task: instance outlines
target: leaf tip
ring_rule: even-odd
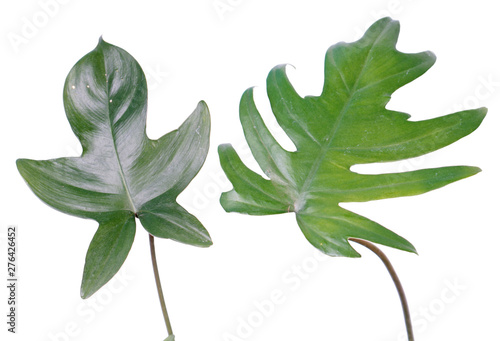
[[[274,80],[278,78],[286,77],[287,79],[287,73],[286,71],[288,66],[295,70],[296,70],[296,67],[292,64],[285,63],[283,64],[279,64],[272,68],[268,76],[268,83],[271,78],[274,78]]]
[[[200,247],[204,247],[205,248],[209,247],[213,245],[213,242],[211,238],[209,237],[207,240],[203,241],[200,243]]]
[[[450,115],[459,115],[463,121],[463,125],[467,127],[467,132],[462,136],[465,136],[471,133],[479,127],[483,121],[488,111],[487,107],[481,107],[479,108],[466,110]]]
[[[204,100],[200,100],[198,103],[198,107],[205,110],[208,110],[208,106],[206,102]]]
[[[398,236],[398,240],[395,240],[390,244],[383,242],[378,242],[382,245],[389,246],[387,247],[392,247],[399,250],[404,251],[411,253],[417,254],[418,256],[418,253],[414,245],[404,238]]]
[[[393,19],[389,16],[387,16],[379,19],[376,23],[380,23],[381,25],[385,26],[392,23],[399,25],[399,20]]]
[[[437,56],[431,51],[425,51],[420,54],[427,56],[427,60],[431,67],[436,61],[437,59]]]
[[[82,285],[80,291],[80,295],[81,299],[87,299],[91,296],[92,296],[93,293],[89,292],[88,290],[84,289],[84,285],[82,281]]]
[[[366,44],[373,45],[374,43],[383,44],[391,47],[395,47],[399,35],[400,29],[400,22],[389,17],[385,17],[378,20],[371,25],[366,31],[362,37],[359,41],[362,45]]]
[[[234,148],[232,146],[230,143],[223,143],[225,144],[220,144],[218,147],[218,151],[219,155],[220,155],[225,152]]]
[[[209,235],[208,231],[205,230],[203,234],[199,236],[195,242],[190,243],[191,245],[203,248],[207,248],[213,245],[213,242],[210,235]]]
[[[207,120],[209,122],[207,122],[209,125],[210,121],[210,113],[209,108],[207,104],[204,100],[200,100],[202,101],[199,101],[195,111],[199,112],[202,117],[203,120]]]
[[[33,160],[22,158],[16,160],[16,166],[19,172],[23,178],[26,178],[26,175],[29,171],[30,167],[30,163],[31,163],[31,167],[33,166],[32,161],[33,163]]]
[[[404,246],[397,248],[399,249],[403,251],[404,251],[418,255],[418,253],[416,249],[412,244],[408,242],[409,243],[402,245]]]
[[[109,46],[112,44],[110,44],[103,39],[103,35],[101,35],[98,40],[98,45],[97,43],[96,49],[99,49],[97,48],[105,46]]]
[[[482,172],[482,169],[478,167],[470,166],[468,167],[469,171],[469,176],[472,176],[481,172]]]
[[[220,204],[226,213],[228,213],[232,212],[229,208],[228,202],[230,202],[230,201],[227,197],[229,192],[224,192],[220,194],[219,202]]]
[[[362,239],[368,242],[370,242],[394,248],[399,250],[404,251],[418,255],[418,253],[415,247],[409,242],[403,238],[400,238],[402,242],[396,243],[391,244],[380,241],[374,241],[367,238],[357,238],[351,237],[347,239],[349,242],[350,247],[351,247],[354,252],[354,254],[350,255],[346,255],[352,258],[357,258],[362,256],[352,247],[352,242],[360,243],[353,240],[356,239]]]
[[[98,47],[102,45],[106,44],[106,43],[103,38],[103,35],[101,35],[98,40],[97,48]]]
[[[380,32],[391,29],[396,31],[396,33],[399,33],[400,27],[400,22],[388,16],[387,16],[378,20],[371,25],[367,31],[368,32],[372,30],[375,31]]]
[[[93,285],[87,276],[85,276],[85,271],[84,273],[81,284],[80,291],[80,295],[81,299],[86,299],[90,298],[93,294],[97,292],[97,290],[101,287],[95,287],[97,286]]]
[[[277,65],[271,70],[277,70],[285,72],[287,67],[292,67],[290,68],[296,69],[296,67],[292,64],[288,63],[285,63]]]
[[[103,39],[103,35],[101,35],[98,40],[98,45],[103,44],[107,44],[107,42]]]
[[[16,167],[17,167],[19,171],[23,168],[24,168],[25,162],[26,164],[26,159],[23,159],[21,158],[16,160]]]
[[[481,107],[476,109],[476,113],[481,119],[482,121],[486,115],[488,111],[489,110],[485,107]]]

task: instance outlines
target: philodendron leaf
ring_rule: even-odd
[[[353,43],[339,43],[331,47],[326,54],[324,87],[320,96],[302,98],[297,94],[287,78],[284,65],[274,67],[267,79],[267,91],[273,112],[278,122],[296,146],[296,152],[287,151],[279,145],[265,125],[255,105],[251,88],[243,94],[240,105],[240,118],[246,139],[256,160],[268,179],[256,174],[244,165],[231,145],[220,145],[219,150],[221,164],[234,189],[221,195],[221,203],[226,211],[259,215],[295,212],[297,221],[306,238],[318,249],[329,255],[356,257],[360,256],[348,243],[348,237],[360,238],[414,253],[414,247],[406,240],[373,221],[340,207],[339,203],[365,201],[421,194],[477,173],[480,168],[461,166],[419,170],[401,173],[366,175],[350,171],[352,165],[401,160],[429,153],[452,143],[474,131],[480,124],[486,113],[486,108],[464,111],[423,121],[409,121],[409,114],[385,109],[391,94],[399,88],[417,78],[433,65],[435,58],[431,52],[408,54],[397,51],[395,47],[399,32],[399,23],[385,17],[372,25],[361,39]]]
[[[204,102],[200,102],[195,110],[180,127],[157,140],[150,140],[146,134],[147,89],[145,76],[141,68],[132,56],[122,49],[100,40],[96,48],[77,62],[68,75],[64,88],[64,104],[67,116],[72,128],[82,145],[83,151],[81,157],[68,157],[42,161],[19,159],[16,163],[21,174],[36,195],[49,205],[63,212],[80,217],[94,219],[99,223],[99,227],[90,245],[86,258],[81,290],[81,297],[88,298],[114,276],[125,260],[133,242],[135,233],[135,217],[139,218],[144,228],[152,235],[198,246],[208,246],[212,244],[209,234],[199,221],[176,202],[176,198],[198,172],[205,160],[209,145],[210,119],[208,108]]]

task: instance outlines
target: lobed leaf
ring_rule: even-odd
[[[64,87],[64,105],[69,122],[83,149],[81,157],[67,157],[42,161],[19,159],[17,163],[19,171],[34,193],[47,204],[62,212],[84,218],[90,218],[99,222],[99,227],[90,245],[86,258],[81,290],[82,298],[88,298],[114,276],[124,262],[133,243],[135,232],[135,217],[139,218],[145,229],[154,236],[171,239],[188,244],[205,247],[211,245],[210,235],[199,221],[176,202],[177,197],[199,171],[205,160],[209,148],[210,116],[206,104],[202,101],[181,127],[156,140],[149,139],[146,134],[147,87],[144,73],[135,59],[125,51],[100,39],[96,48],[77,62],[68,75]]]
[[[485,108],[464,111],[423,121],[409,121],[409,114],[385,109],[393,92],[422,75],[435,63],[435,56],[429,52],[410,54],[399,52],[395,47],[399,33],[399,22],[384,18],[373,24],[361,39],[353,43],[339,43],[331,47],[326,54],[324,87],[320,96],[298,96],[285,73],[285,65],[280,65],[271,70],[267,79],[267,91],[272,110],[279,124],[297,148],[293,153],[281,147],[264,123],[254,103],[253,90],[249,89],[243,94],[240,104],[240,119],[248,145],[267,179],[247,168],[230,144],[218,146],[221,166],[234,187],[231,191],[223,193],[220,201],[226,211],[259,215],[295,212],[297,221],[306,238],[317,248],[329,255],[355,257],[360,255],[347,243],[350,237],[361,238],[410,252],[416,252],[411,243],[377,223],[338,206],[344,202],[358,202],[421,194],[475,174],[481,170],[475,167],[457,166],[419,170],[413,172],[367,175],[351,171],[352,165],[402,160],[422,155],[444,147],[471,133],[480,125],[486,113]]]

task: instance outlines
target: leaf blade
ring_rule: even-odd
[[[221,156],[221,166],[235,188],[221,195],[221,204],[227,211],[254,214],[285,213],[284,209],[276,210],[280,203],[287,203],[287,212],[294,211],[299,225],[307,239],[317,248],[328,254],[355,257],[359,256],[347,241],[349,237],[362,238],[411,252],[416,251],[409,242],[375,222],[339,207],[341,202],[358,202],[421,194],[478,173],[480,168],[465,166],[454,166],[400,173],[367,175],[350,171],[353,165],[402,160],[422,155],[442,148],[473,132],[481,123],[486,113],[486,108],[467,110],[423,121],[409,121],[409,114],[388,110],[386,106],[393,92],[425,73],[435,63],[435,56],[429,52],[406,54],[395,49],[399,33],[399,23],[385,17],[372,25],[361,39],[352,43],[339,43],[328,49],[325,59],[325,80],[321,96],[299,96],[288,79],[285,65],[279,65],[271,70],[267,78],[267,92],[273,113],[279,124],[295,145],[297,151],[289,152],[283,150],[266,127],[253,101],[250,89],[245,92],[240,103],[240,120],[249,146],[261,169],[270,179],[265,179],[245,166],[234,151],[225,150]]]
[[[81,156],[39,161],[26,159],[16,160],[18,170],[34,193],[48,205],[62,212],[98,221],[100,225],[89,247],[82,282],[82,297],[89,297],[113,276],[126,258],[135,234],[135,218],[144,207],[152,214],[163,214],[165,209],[175,207],[176,212],[182,212],[186,222],[177,223],[186,229],[197,229],[199,233],[185,234],[180,238],[171,238],[197,246],[207,246],[212,243],[209,234],[200,222],[177,204],[176,199],[199,171],[205,161],[209,146],[210,126],[210,114],[206,103],[201,101],[193,112],[179,128],[157,140],[150,140],[146,134],[147,87],[145,75],[137,61],[125,50],[107,43],[101,38],[96,48],[84,56],[73,66],[66,79],[63,92],[64,106],[68,120],[83,149]],[[99,262],[105,258],[111,263],[107,266]],[[164,232],[172,224],[161,228]]]
[[[210,114],[206,103],[201,101],[190,116],[185,120],[179,128],[155,141],[151,141],[144,149],[139,159],[141,163],[136,163],[131,172],[131,177],[136,185],[131,188],[138,203],[137,207],[138,211],[145,204],[166,192],[170,193],[170,197],[176,198],[200,170],[206,158],[209,147],[210,125]]]
[[[81,287],[81,296],[84,300],[91,296],[103,286],[118,272],[128,255],[135,237],[135,219],[133,215],[128,212],[125,212],[109,218],[100,224],[98,229],[91,242],[87,253],[86,258]]]
[[[296,216],[298,224],[305,236],[311,244],[324,253],[333,256],[359,257],[359,254],[352,248],[348,242],[348,238],[353,237],[368,240],[405,251],[416,253],[415,247],[407,240],[377,223],[369,219],[337,206],[338,207],[325,207],[319,208],[312,212],[306,211],[299,212]]]
[[[223,193],[221,197],[221,203],[225,210],[229,212],[234,211],[247,210],[247,213],[259,215],[283,213],[290,211],[290,203],[282,201],[287,197],[276,187],[272,186],[271,181],[265,179],[260,176],[246,167],[241,160],[232,146],[228,144],[224,145],[220,145],[218,150],[222,168],[232,183],[235,188],[233,191]],[[255,191],[244,193],[245,186],[251,186]]]
[[[168,205],[161,203],[159,204],[153,204],[145,206],[142,211],[138,214],[140,220],[144,228],[151,234],[156,237],[172,239],[179,242],[202,247],[207,247],[213,244],[208,232],[195,216],[194,216],[177,203],[171,203]]]
[[[50,206],[62,212],[85,218],[97,218],[102,212],[103,207],[113,210],[127,209],[126,203],[123,202],[123,198],[120,194],[112,190],[113,186],[108,187],[104,186],[105,182],[97,174],[82,168],[79,161],[75,158],[61,158],[57,159],[40,161],[25,159],[18,159],[16,163],[19,171],[32,190],[39,198]],[[80,180],[85,178],[85,182]]]

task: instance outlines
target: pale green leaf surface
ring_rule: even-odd
[[[479,126],[486,113],[486,108],[465,111],[421,121],[410,121],[408,114],[385,109],[394,91],[419,77],[433,65],[435,58],[431,52],[411,54],[399,52],[395,47],[399,33],[399,23],[385,17],[372,25],[361,39],[353,43],[339,43],[331,47],[326,54],[324,87],[320,96],[299,96],[287,78],[284,65],[276,66],[267,77],[267,91],[272,110],[279,124],[294,143],[297,151],[291,152],[282,148],[267,128],[255,105],[251,88],[243,94],[240,104],[240,118],[246,139],[253,155],[267,179],[247,168],[230,145],[218,146],[221,164],[234,189],[221,195],[221,203],[226,211],[259,215],[295,212],[298,224],[306,237],[315,247],[328,254],[355,257],[360,255],[347,243],[350,237],[360,238],[415,253],[413,245],[401,237],[373,221],[340,207],[340,203],[365,201],[421,194],[477,173],[480,168],[464,166],[454,166],[400,173],[367,175],[351,171],[352,165],[401,160],[422,155],[444,147],[471,133]]]
[[[83,148],[81,157],[67,157],[43,161],[20,159],[16,163],[22,176],[37,196],[52,207],[63,212],[80,217],[93,219],[99,222],[99,227],[91,243],[87,254],[81,291],[83,297],[89,297],[110,279],[119,269],[125,260],[130,249],[135,235],[135,217],[139,218],[145,229],[154,236],[166,238],[198,246],[208,246],[212,244],[209,234],[200,222],[177,203],[176,198],[198,172],[205,160],[209,148],[210,116],[206,105],[202,100],[181,127],[156,140],[149,139],[146,134],[147,85],[144,73],[133,57],[122,49],[107,43],[101,39],[97,47],[76,63],[66,79],[63,96],[67,117]]]

